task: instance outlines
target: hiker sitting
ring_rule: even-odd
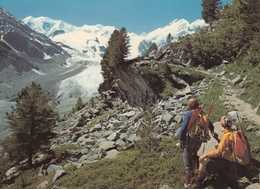
[[[234,174],[234,168],[239,166],[239,164],[235,162],[235,158],[232,155],[232,153],[230,149],[230,145],[232,145],[233,141],[233,137],[232,132],[237,129],[236,128],[232,123],[231,119],[229,117],[223,116],[221,119],[221,124],[224,128],[223,132],[223,136],[218,146],[217,145],[217,149],[207,153],[199,157],[199,168],[197,177],[194,185],[198,187],[200,187],[206,175],[206,167],[209,166],[212,168],[218,169],[219,170],[224,169],[228,169],[232,171],[232,174]],[[238,189],[240,188],[239,183],[235,180],[228,180],[231,182],[232,188]]]

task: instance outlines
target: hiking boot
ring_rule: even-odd
[[[251,179],[250,181],[253,183],[255,183],[260,182],[260,179],[258,175],[252,178]]]
[[[184,183],[184,188],[190,188],[191,186],[191,184],[188,184]]]
[[[198,181],[194,181],[196,182],[192,184],[191,188],[194,189],[201,189],[202,187],[202,182]]]
[[[248,178],[244,176],[245,177],[242,177],[237,179],[239,183],[243,184],[247,184],[247,185],[251,184]]]

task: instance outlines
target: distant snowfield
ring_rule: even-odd
[[[57,94],[57,98],[59,99],[76,98],[81,97],[85,97],[89,96],[90,97],[98,93],[98,88],[99,84],[103,82],[103,78],[100,72],[101,72],[101,68],[99,63],[87,66],[86,69],[79,74],[75,76],[68,78],[64,80],[60,83],[59,90]]]

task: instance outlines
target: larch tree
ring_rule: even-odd
[[[55,126],[58,116],[57,112],[53,109],[56,103],[50,104],[50,97],[49,93],[45,93],[39,83],[32,82],[31,86],[24,88],[18,93],[18,98],[15,107],[13,105],[11,113],[6,112],[6,117],[10,126],[12,133],[6,140],[2,142],[3,146],[3,150],[12,154],[11,157],[17,161],[22,160],[26,158],[28,159],[28,166],[31,167],[33,163],[33,156],[37,151],[48,147],[50,138],[53,134],[51,130]],[[11,140],[13,144],[8,144]]]

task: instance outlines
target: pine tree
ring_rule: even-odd
[[[44,94],[40,84],[33,82],[30,87],[23,88],[18,94],[18,99],[16,102],[16,106],[12,108],[12,113],[6,113],[6,117],[10,126],[12,132],[11,136],[6,139],[9,141],[13,141],[12,145],[2,145],[5,152],[11,152],[12,158],[16,158],[15,160],[19,161],[25,159],[23,158],[28,158],[28,166],[31,167],[32,163],[33,156],[37,151],[46,147],[49,143],[49,139],[52,133],[51,130],[55,123],[57,119],[57,114],[49,103],[50,97],[49,93]],[[2,143],[6,144],[6,141]]]
[[[255,31],[259,32],[260,30],[260,1],[258,0],[239,0],[240,5],[239,6],[240,17],[244,20],[248,27]]]
[[[157,137],[160,129],[156,126],[156,124],[152,121],[154,116],[155,116],[153,111],[152,110],[152,104],[150,100],[149,100],[145,108],[146,109],[143,113],[144,116],[143,117],[136,133],[137,136],[141,138],[141,140],[135,142],[136,148],[140,150],[142,152],[149,152],[158,150],[159,145],[159,141]]]
[[[208,24],[212,25],[213,21],[217,20],[217,14],[222,7],[222,5],[221,0],[202,0],[202,9],[203,7],[202,13],[202,17],[206,23],[210,23]]]
[[[124,63],[125,57],[126,59],[129,53],[130,43],[129,35],[128,37],[127,32],[125,28],[124,27],[122,28],[121,29],[119,33],[118,41],[117,42],[118,54],[117,52],[118,58],[118,63]]]
[[[119,32],[118,30],[114,30],[110,37],[109,42],[108,40],[108,45],[106,49],[106,51],[100,64],[101,64],[101,73],[103,77],[104,80],[108,79],[111,74],[111,69],[115,64],[114,65],[115,60],[114,59],[115,57],[113,56],[116,50],[114,49],[116,49],[115,45],[119,34]]]
[[[83,108],[84,104],[83,106],[82,98],[80,97],[78,97],[75,107],[76,112],[77,111]]]
[[[172,42],[173,38],[170,32],[167,36],[166,40],[166,44],[170,44]]]
[[[158,50],[158,45],[157,47],[156,43],[153,43],[146,52],[144,56],[148,56],[153,50]]]
[[[104,79],[108,79],[112,74],[111,69],[118,64],[123,63],[125,62],[125,58],[128,56],[129,52],[130,45],[130,41],[129,37],[125,28],[123,26],[120,31],[116,30],[114,30],[108,42],[108,46],[107,46],[105,54],[102,60],[101,61],[101,67],[102,75]]]

